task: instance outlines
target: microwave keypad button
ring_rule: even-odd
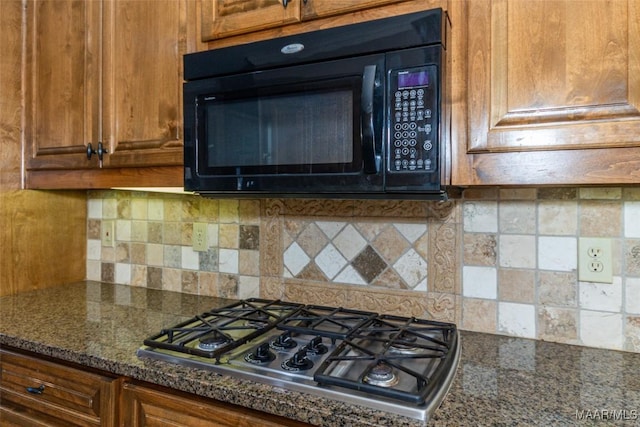
[[[396,147],[400,147],[402,144],[403,143],[399,140],[395,140],[394,142],[394,146]]]
[[[428,151],[432,149],[433,147],[431,140],[426,140],[423,145],[423,149],[426,151]]]
[[[431,124],[426,124],[425,127],[425,131],[428,135],[429,133],[430,135],[432,128]]]
[[[410,123],[408,127],[410,128],[408,129],[414,130],[416,129],[417,125],[415,122],[411,122],[413,123]]]
[[[409,139],[409,145],[412,146],[416,146],[417,142],[415,139],[411,139],[410,141]]]
[[[431,111],[430,109],[426,109],[424,113],[425,119],[430,118],[431,118]]]

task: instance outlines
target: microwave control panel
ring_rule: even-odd
[[[390,78],[390,100],[391,104],[390,119],[390,137],[388,143],[388,171],[394,173],[435,172],[438,166],[437,99],[437,86],[436,82],[437,70],[435,65],[392,71]]]

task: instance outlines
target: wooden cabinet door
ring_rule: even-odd
[[[123,386],[122,427],[173,427],[177,426],[188,427],[250,427],[259,426],[270,427],[293,426],[301,427],[308,425],[272,415],[230,405],[211,401],[194,396],[187,396],[183,393],[163,391],[158,389],[126,382]]]
[[[454,55],[463,53],[466,44],[466,61],[459,61],[453,76],[455,90],[467,89],[466,105],[454,96],[454,116],[469,120],[456,126],[454,142],[467,140],[466,147],[460,147],[454,172],[454,184],[612,184],[640,182],[640,13],[640,3],[634,0],[583,0],[579,2],[567,0],[524,1],[514,0],[471,0],[467,2],[452,2],[454,37],[459,41],[453,47]]]
[[[300,11],[302,0],[202,0],[201,6],[202,14],[202,40],[204,41],[276,27],[300,21]]]
[[[62,0],[32,1],[26,2],[27,30],[27,69],[25,83],[25,113],[26,117],[25,140],[25,165],[27,169],[68,168],[82,168],[95,167],[98,160],[87,161],[85,145],[90,141],[95,145],[99,138],[98,130],[100,93],[99,88],[100,67],[99,24],[101,7],[99,2],[80,0]]]
[[[46,361],[33,357],[0,349],[0,425],[45,426],[112,427],[116,425],[117,409],[117,396],[119,380]]]
[[[187,0],[104,0],[103,25],[103,114],[102,129],[103,141],[110,150],[104,164],[109,167],[137,167],[171,165],[182,165],[182,56],[187,50]]]
[[[381,6],[402,1],[405,0],[345,0],[337,1],[315,0],[308,0],[303,4],[302,13],[302,20],[318,18],[345,13],[377,6]]]

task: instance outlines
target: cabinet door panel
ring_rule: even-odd
[[[186,397],[180,392],[166,392],[140,385],[129,383],[124,383],[123,390],[122,424],[131,427],[251,427],[259,425],[265,427],[273,427],[292,426],[299,427],[308,426],[306,424],[243,408],[236,407],[232,405],[212,401],[210,402],[195,396]]]
[[[27,35],[27,75],[31,77],[26,80],[26,123],[25,136],[27,148],[26,168],[78,168],[95,167],[97,161],[91,162],[87,160],[85,146],[89,142],[97,143],[98,138],[97,127],[99,103],[98,73],[99,59],[98,34],[92,32],[101,15],[99,2],[76,0],[54,0],[50,1],[32,1],[27,3],[28,30]]]
[[[471,110],[471,138],[470,151],[516,151],[550,148],[581,148],[611,146],[640,146],[640,59],[636,51],[640,43],[638,8],[634,1],[615,1],[605,2],[598,0],[525,2],[513,0],[502,0],[489,3],[482,1],[470,3],[470,79],[479,80],[486,76],[486,86],[482,90],[476,85],[472,96],[484,102],[481,108]],[[485,38],[475,36],[480,25],[487,30]]]
[[[117,380],[31,357],[6,351],[0,351],[0,391],[2,411],[0,411],[0,422],[33,425],[103,427],[112,426],[115,421]]]
[[[202,40],[205,41],[279,26],[300,21],[300,9],[302,0],[202,0]]]
[[[163,0],[108,0],[104,2],[103,45],[104,78],[103,88],[104,92],[103,135],[110,149],[107,163],[109,167],[135,166],[182,165],[182,137],[181,133],[182,111],[181,95],[182,75],[182,55],[186,53],[187,13],[187,1]]]
[[[466,89],[466,102],[454,95],[454,114],[457,118],[454,141],[467,140],[466,146],[459,147],[453,180],[457,185],[492,184],[615,184],[640,182],[637,171],[640,166],[640,56],[637,51],[640,41],[640,5],[634,0],[601,1],[597,0],[570,1],[564,0],[527,1],[507,0],[473,0],[452,4],[453,22],[466,22],[464,31],[454,28],[459,36],[453,46],[454,55],[466,55],[465,65],[455,57],[453,91]]]

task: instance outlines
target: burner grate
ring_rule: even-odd
[[[268,300],[254,298],[254,299],[243,300],[231,305],[207,311],[173,327],[164,329],[159,333],[144,340],[144,344],[153,348],[160,348],[210,358],[217,358],[222,354],[235,348],[273,328],[284,318],[296,312],[303,306],[299,304]],[[212,349],[207,349],[197,345],[199,340],[212,334],[224,337],[224,342]]]
[[[313,377],[319,384],[340,386],[421,405],[438,384],[440,378],[446,375],[454,363],[455,355],[452,350],[456,347],[458,337],[455,325],[451,324],[412,318],[383,315],[375,318],[348,336],[321,365]]]
[[[334,343],[336,339],[344,339],[359,328],[376,317],[376,313],[347,309],[312,305],[303,307],[299,312],[283,320],[278,327],[280,329],[308,335],[316,335],[331,338]]]

